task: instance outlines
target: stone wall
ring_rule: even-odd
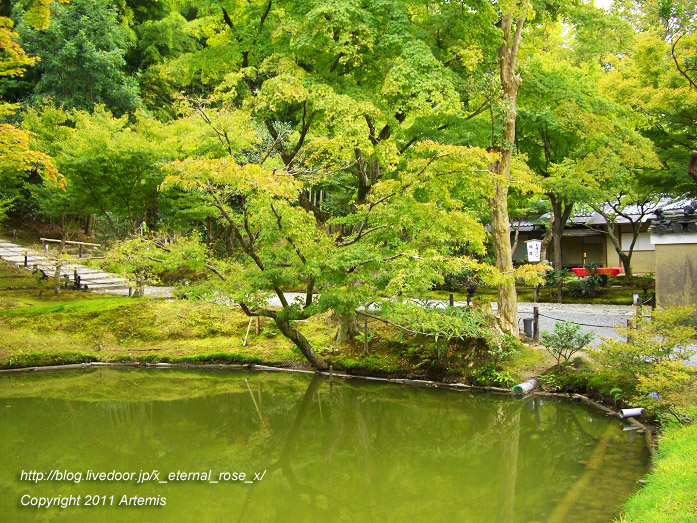
[[[657,306],[664,307],[697,304],[697,243],[686,243],[672,244],[665,243],[656,245],[656,282]]]

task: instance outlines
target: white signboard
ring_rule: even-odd
[[[540,262],[542,240],[526,240],[527,253],[528,261],[531,262]]]

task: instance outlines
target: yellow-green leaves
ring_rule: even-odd
[[[237,194],[245,195],[257,191],[285,198],[293,198],[300,189],[299,183],[291,176],[286,173],[266,169],[255,164],[240,165],[232,158],[221,158],[219,159],[194,159],[176,160],[165,165],[164,170],[168,175],[163,184],[163,188],[174,185],[186,190],[193,190],[205,188],[209,184],[224,186]]]
[[[36,62],[38,58],[28,56],[24,50],[16,41],[18,34],[13,31],[14,23],[8,18],[4,17],[0,17],[0,77],[7,76],[11,77],[23,75],[27,68]]]
[[[446,114],[460,111],[460,99],[456,89],[456,80],[434,56],[426,45],[417,41],[405,45],[402,56],[397,57],[385,78],[381,88],[381,93],[397,112],[415,115],[432,111]]]
[[[29,5],[26,10],[24,16],[26,23],[38,30],[43,30],[48,28],[50,24],[50,11],[54,0],[30,0]],[[61,3],[67,4],[70,0],[57,0]]]
[[[65,189],[65,179],[59,172],[52,158],[47,155],[32,148],[31,143],[33,134],[8,124],[0,124],[0,169],[13,171],[17,173],[37,169],[46,181],[61,189]]]

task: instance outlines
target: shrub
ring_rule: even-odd
[[[558,366],[563,363],[566,363],[573,355],[582,350],[592,341],[594,337],[593,333],[581,333],[581,326],[572,322],[556,322],[553,333],[545,332],[542,333],[541,340],[546,349],[556,360]]]
[[[629,384],[622,388],[623,396],[637,404],[647,407],[660,417],[671,417],[681,422],[688,421],[683,411],[686,404],[685,398],[694,378],[693,371],[685,366],[683,362],[691,357],[694,352],[688,348],[697,335],[697,329],[689,323],[695,312],[695,307],[678,307],[661,311],[654,311],[652,318],[638,317],[636,328],[616,327],[617,332],[629,341],[606,340],[591,353],[594,360]]]
[[[509,370],[499,369],[495,365],[488,363],[475,371],[472,377],[473,377],[475,383],[482,386],[495,386],[508,388],[516,384],[518,380],[514,379]]]
[[[562,269],[556,270],[551,270],[546,272],[545,277],[545,285],[551,287],[556,286],[559,282],[564,283],[571,272],[567,269]]]
[[[598,349],[592,352],[593,358],[604,367],[622,369],[631,374],[644,374],[651,369],[653,364],[674,359],[679,360],[686,360],[690,358],[694,351],[687,349],[697,335],[697,330],[688,323],[695,312],[695,307],[677,307],[654,312],[651,317],[637,317],[635,327],[617,326],[616,330],[621,337],[630,341],[625,341],[605,339]]]
[[[689,393],[694,381],[694,371],[686,366],[682,362],[664,361],[653,366],[651,373],[637,376],[638,382],[637,393],[634,400],[638,405],[646,407],[653,412],[660,418],[671,418],[681,423],[688,423],[693,421],[684,413],[689,404]]]
[[[655,285],[655,275],[652,273],[646,273],[641,275],[634,275],[630,276],[622,275],[613,278],[613,283],[625,287],[642,288],[646,287],[652,289]]]
[[[597,296],[599,290],[600,282],[599,278],[592,277],[591,275],[577,280],[569,282],[566,286],[568,294],[573,297],[584,297],[591,298]]]

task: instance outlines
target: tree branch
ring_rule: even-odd
[[[303,264],[307,263],[306,259],[303,255],[290,237],[286,235],[285,238],[294,249],[299,258]],[[276,218],[278,230],[282,233],[284,232],[283,230],[281,218],[280,214],[277,211],[272,203],[269,204]]]
[[[374,207],[398,194],[398,192],[402,192],[415,183],[413,182],[409,182],[401,187],[399,191],[395,191],[381,198],[374,202],[370,203],[364,219],[360,226],[355,238],[344,242],[338,243],[337,246],[342,247],[355,243],[369,232],[387,227],[384,225],[373,227],[366,231],[365,230],[369,219],[370,213]],[[444,157],[448,155],[440,155],[436,154],[432,156],[418,174],[417,177],[420,177],[435,159]]]
[[[234,30],[236,28],[235,27],[227,12],[225,8],[224,7],[220,9],[222,9],[223,17],[224,21],[228,27]]]
[[[697,168],[696,170],[697,162],[697,150],[693,150],[690,155],[690,160],[688,168],[688,175],[697,183]]]
[[[272,0],[269,0],[269,1],[263,14],[260,20],[260,22],[259,26],[257,30],[257,35],[260,33],[264,25],[265,21],[269,14],[272,6]]]
[[[681,35],[677,38],[676,38],[671,47],[671,55],[676,66],[679,72],[689,83],[692,87],[697,89],[697,85],[689,76],[686,71],[685,71],[680,67],[679,62],[676,56],[675,51],[677,45],[680,40],[684,35]]]
[[[366,317],[374,319],[386,324],[411,333],[413,334],[426,336],[433,337],[437,335],[434,333],[429,333],[413,330],[402,326],[398,324],[385,319],[378,316],[363,312],[364,311],[355,310],[355,313]]]
[[[285,168],[288,169],[298,153],[303,144],[309,129],[316,114],[316,111],[312,111],[306,121],[306,100],[303,104],[303,109],[302,124],[300,136],[294,148],[291,152],[288,160],[285,164]]]

